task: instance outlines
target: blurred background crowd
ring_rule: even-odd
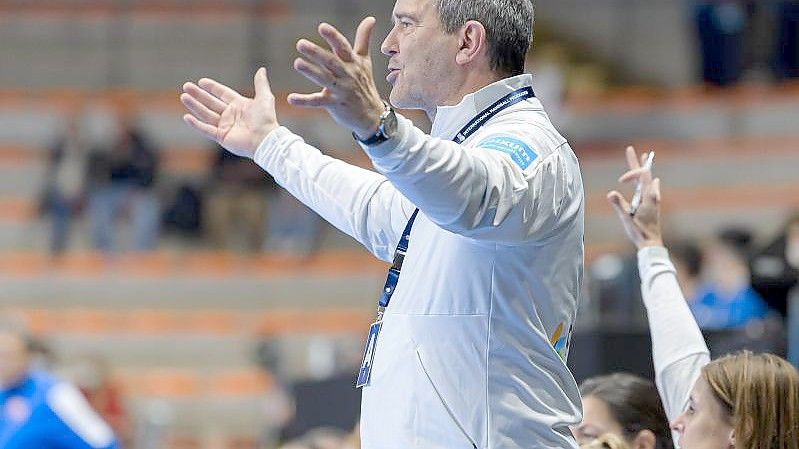
[[[384,266],[285,192],[260,168],[202,140],[182,123],[178,93],[183,82],[207,75],[246,91],[256,67],[267,66],[278,97],[279,121],[335,157],[367,167],[367,161],[348,134],[320,111],[295,109],[285,104],[285,93],[313,89],[290,69],[297,38],[312,37],[322,19],[348,31],[367,13],[378,18],[376,37],[386,36],[392,3],[363,0],[0,0],[0,259],[0,313],[25,324],[36,338],[34,363],[76,383],[117,432],[125,447],[142,449],[351,448],[360,399],[352,383]],[[799,1],[544,0],[537,2],[536,37],[528,62],[539,97],[580,158],[586,190],[586,283],[569,364],[578,380],[619,370],[652,377],[650,349],[634,254],[604,197],[614,187],[626,144],[657,152],[655,173],[670,185],[664,200],[667,242],[678,265],[681,286],[715,356],[743,348],[773,352],[799,365],[799,83]],[[386,60],[373,51],[379,89]],[[420,128],[430,127],[423,115],[408,111]]]

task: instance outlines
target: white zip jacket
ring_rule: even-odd
[[[522,75],[494,83],[466,97],[456,106],[438,108],[430,137],[399,115],[398,134],[384,143],[366,150],[379,174],[325,156],[283,127],[272,132],[258,148],[254,159],[287,190],[384,261],[390,261],[406,223],[417,206],[421,210],[413,228],[399,283],[388,307],[376,348],[370,384],[363,389],[361,431],[363,449],[576,448],[568,427],[581,421],[580,397],[575,382],[564,362],[578,303],[583,267],[583,188],[577,159],[564,138],[554,129],[537,98],[529,99],[503,110],[460,145],[450,140],[477,114],[513,90],[531,85],[531,75]]]

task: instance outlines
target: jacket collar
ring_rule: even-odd
[[[451,138],[474,117],[479,113],[504,96],[518,89],[532,85],[532,74],[523,74],[495,82],[475,92],[466,95],[456,106],[439,106],[432,127],[431,135],[440,138]],[[534,109],[542,109],[541,104],[537,98],[531,98]]]

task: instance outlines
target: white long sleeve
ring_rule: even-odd
[[[392,261],[394,249],[414,208],[388,181],[384,176],[324,155],[316,148],[305,143],[301,137],[292,133],[286,128],[280,127],[268,135],[256,151],[254,161],[272,175],[276,181],[294,196],[336,227],[354,238],[381,260]]]
[[[381,145],[366,150],[376,169],[383,174],[434,223],[449,231],[469,237],[504,243],[514,243],[544,239],[556,230],[558,223],[570,222],[581,212],[582,180],[572,177],[579,172],[577,161],[565,140],[547,126],[540,126],[533,120],[522,121],[506,120],[485,128],[463,145],[426,135],[405,118],[399,116],[398,136]],[[502,136],[520,143],[519,150],[512,155],[480,145],[493,136]]]
[[[639,270],[642,283],[642,293],[647,312],[651,335],[653,359],[657,386],[669,421],[674,419],[685,409],[690,392],[702,369],[710,360],[710,354],[700,330],[693,317],[677,282],[676,271],[669,258],[667,250],[662,247],[648,247],[641,249],[638,253]]]

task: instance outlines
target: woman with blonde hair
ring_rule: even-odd
[[[631,213],[631,206],[618,191],[609,192],[608,198],[622,223],[627,237],[638,247],[638,261],[642,284],[642,292],[650,326],[657,387],[672,428],[679,436],[676,443],[682,449],[799,449],[799,372],[784,359],[770,354],[754,354],[746,351],[711,361],[707,346],[678,286],[675,269],[663,245],[660,221],[660,180],[652,178],[650,170],[643,166],[631,146],[627,151],[628,171],[620,177],[619,182],[641,181],[641,206]]]

